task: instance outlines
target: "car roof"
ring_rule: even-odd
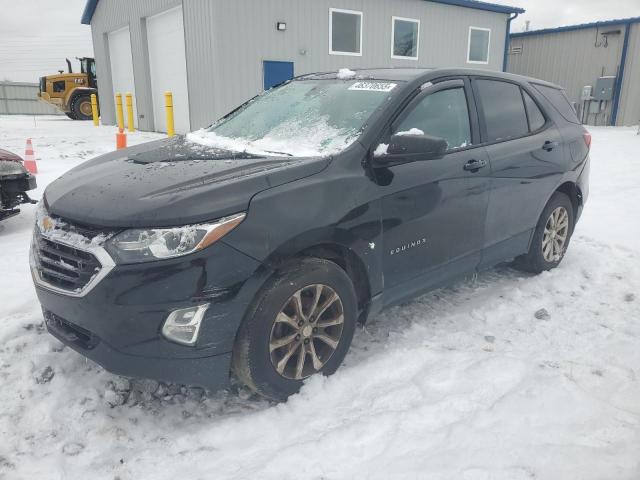
[[[401,81],[408,82],[420,79],[425,81],[445,76],[468,75],[474,75],[514,81],[519,82],[530,82],[557,88],[563,88],[555,84],[539,79],[503,72],[488,70],[465,68],[380,68],[352,69],[355,74],[355,78],[366,79]],[[336,79],[337,71],[306,74],[296,78],[303,79]]]

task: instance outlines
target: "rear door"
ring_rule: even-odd
[[[480,118],[481,135],[491,162],[491,184],[484,237],[485,249],[481,266],[489,266],[497,262],[526,252],[531,234],[537,223],[540,213],[562,174],[564,159],[562,139],[556,126],[527,89],[516,83],[490,78],[475,77],[472,82]]]
[[[418,291],[428,288],[474,269],[479,262],[488,196],[489,169],[484,148],[475,146],[479,141],[477,118],[468,81],[461,78],[425,85],[394,121],[382,140],[383,145],[392,134],[417,132],[446,139],[450,148],[443,158],[435,160],[420,160],[377,170],[376,175],[381,184],[383,236],[383,256],[385,303],[393,303]]]

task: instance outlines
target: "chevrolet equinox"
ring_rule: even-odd
[[[347,354],[357,322],[427,291],[508,260],[528,272],[543,272],[560,264],[588,194],[590,134],[580,124],[561,87],[543,81],[509,74],[463,69],[377,69],[303,75],[245,103],[208,128],[106,154],[79,165],[49,185],[38,209],[30,256],[32,274],[48,331],[62,342],[114,373],[219,389],[227,385],[231,374],[258,393],[279,401],[296,392],[309,375],[334,373]]]

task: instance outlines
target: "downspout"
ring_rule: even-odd
[[[626,60],[628,47],[629,37],[632,24],[631,22],[626,22],[625,27],[625,33],[618,75],[616,79],[615,90],[610,123],[611,127],[616,125],[618,111],[620,98],[621,97]]]
[[[515,12],[513,16],[509,16],[507,20],[506,26],[505,39],[505,43],[502,72],[507,72],[508,56],[510,41],[510,27],[511,23],[514,19],[518,17],[519,13]]]

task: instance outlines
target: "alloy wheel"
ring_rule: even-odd
[[[542,240],[542,254],[546,262],[558,262],[563,256],[569,232],[569,215],[565,207],[560,206],[553,210],[546,223]]]
[[[339,296],[331,287],[321,284],[313,284],[300,289],[288,299],[276,317],[271,330],[269,348],[272,365],[281,376],[295,380],[300,380],[320,371],[334,353],[340,342],[344,324],[344,311],[342,301]]]

